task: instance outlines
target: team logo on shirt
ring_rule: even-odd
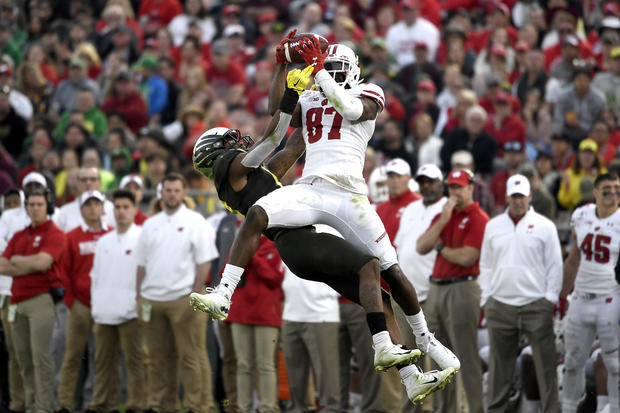
[[[594,231],[596,231],[600,230],[600,226],[596,226],[594,229]]]
[[[533,224],[529,224],[527,228],[526,233],[532,233],[534,228],[534,225]]]
[[[465,229],[465,226],[469,220],[469,217],[465,217],[461,222],[458,227],[460,229]]]
[[[387,234],[388,233],[384,231],[384,233],[374,241],[377,243],[379,243]]]
[[[130,255],[132,250],[131,249],[127,249],[125,252],[126,255]]]
[[[184,229],[184,227],[179,227],[178,230],[180,232],[182,232]]]
[[[41,235],[36,235],[33,241],[33,247],[36,248],[39,246],[42,238]]]
[[[96,249],[97,243],[97,241],[87,241],[83,242],[80,242],[78,245],[80,253],[80,255],[87,255],[94,254]]]

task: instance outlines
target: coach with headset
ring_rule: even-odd
[[[449,197],[442,210],[433,220],[427,231],[418,238],[417,247],[418,254],[427,254],[435,248],[437,255],[430,281],[431,283],[425,307],[429,330],[436,331],[438,337],[447,347],[452,349],[461,362],[464,374],[462,376],[470,413],[482,413],[482,374],[477,345],[477,329],[480,313],[479,303],[481,294],[477,279],[479,272],[478,264],[485,226],[489,219],[487,215],[473,199],[473,174],[467,170],[455,169],[448,174],[447,184]],[[435,411],[443,413],[456,413],[457,407],[456,386],[449,386],[443,392],[437,393]]]
[[[31,221],[31,225],[14,234],[0,258],[0,274],[6,274],[13,277],[12,294],[7,317],[10,324],[13,342],[24,386],[25,402],[25,411],[52,412],[54,408],[54,371],[50,345],[54,323],[55,315],[52,291],[61,286],[58,269],[60,260],[66,247],[66,239],[64,234],[48,217],[49,192],[45,189],[35,189],[27,194],[26,203],[26,211]]]

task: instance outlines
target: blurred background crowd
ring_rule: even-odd
[[[204,130],[218,126],[239,128],[243,134],[258,138],[271,119],[267,104],[274,64],[274,48],[291,29],[320,34],[333,43],[345,43],[358,53],[363,78],[382,87],[387,100],[367,152],[364,172],[372,202],[379,203],[403,194],[404,189],[388,185],[387,162],[398,157],[406,162],[390,172],[409,176],[421,165],[434,164],[446,172],[459,167],[474,171],[474,199],[491,218],[506,209],[506,179],[519,172],[531,179],[534,209],[555,222],[563,245],[570,241],[569,216],[575,207],[592,200],[593,179],[601,172],[620,172],[620,2],[613,0],[401,0],[245,1],[191,0],[0,0],[0,191],[5,209],[15,206],[27,174],[41,172],[57,207],[75,202],[83,191],[98,189],[108,193],[122,186],[135,192],[142,218],[159,211],[157,187],[168,172],[179,172],[186,178],[190,197],[186,204],[210,219],[220,238],[223,212],[214,195],[212,183],[191,168],[192,145]],[[64,232],[74,229],[65,221],[54,219]],[[215,263],[211,270],[215,280],[223,263]],[[220,257],[228,255],[225,244],[218,244]],[[302,158],[289,180],[302,172]],[[2,388],[3,403],[8,402],[8,387]],[[417,191],[416,181],[410,180],[411,190]],[[99,177],[89,177],[94,167]]]

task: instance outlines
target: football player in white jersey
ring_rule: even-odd
[[[397,261],[396,253],[387,235],[382,222],[367,198],[367,189],[362,173],[366,147],[374,131],[376,117],[384,106],[383,90],[375,84],[361,83],[357,55],[347,46],[340,44],[330,45],[324,54],[316,41],[303,42],[299,50],[308,65],[314,67],[315,88],[304,92],[289,119],[292,126],[301,128],[306,152],[306,161],[303,174],[296,184],[280,188],[259,199],[249,211],[235,239],[220,283],[215,291],[202,295],[193,293],[192,301],[199,304],[194,307],[210,313],[214,318],[225,319],[230,299],[246,265],[255,252],[262,232],[268,228],[299,227],[315,224],[325,224],[335,228],[348,242],[379,258],[382,276],[390,286],[392,295],[404,311],[416,337],[419,348],[435,360],[443,371],[437,372],[436,381],[447,382],[460,367],[460,361],[429,332],[413,286],[403,274]],[[375,290],[360,288],[360,299],[370,315],[382,310],[380,297]],[[398,368],[404,383],[408,383],[422,377],[415,366]],[[374,350],[394,346],[386,332],[373,334]],[[241,163],[247,167],[257,167],[261,163],[251,164],[252,152],[260,152],[255,147]],[[410,399],[419,400],[419,395],[410,395]],[[286,93],[281,102],[287,100]]]
[[[620,192],[620,182],[617,175],[607,174],[600,174],[595,180],[593,192],[596,203],[582,206],[574,211],[571,220],[573,243],[572,248],[564,264],[564,279],[560,297],[565,299],[572,289],[572,297],[565,321],[565,368],[562,413],[575,413],[581,400],[585,397],[585,365],[590,353],[591,346],[596,336],[600,339],[603,360],[607,370],[607,388],[611,413],[620,413],[619,381],[620,309],[620,287],[615,273],[620,247],[620,211],[618,207]]]

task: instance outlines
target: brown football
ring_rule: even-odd
[[[309,38],[314,37],[319,41],[322,53],[323,51],[324,53],[330,43],[323,37],[319,35],[311,33],[300,33],[291,38],[284,46],[284,49],[279,51],[280,57],[286,61],[290,63],[305,63],[303,57],[297,52],[296,48],[299,44],[300,40]]]

